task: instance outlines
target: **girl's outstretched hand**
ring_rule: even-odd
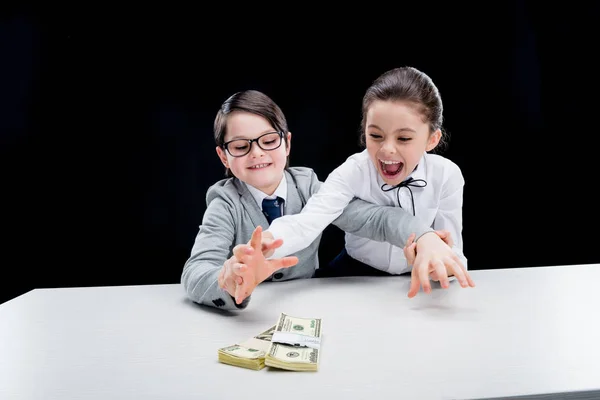
[[[454,275],[463,288],[476,286],[474,282],[458,257],[454,252],[448,243],[453,243],[449,233],[445,231],[435,231],[433,235],[429,233],[422,236],[418,242],[414,242],[414,233],[410,236],[404,248],[404,253],[409,264],[413,266],[411,276],[411,283],[408,295],[409,298],[415,297],[422,285],[424,293],[430,293],[431,289],[430,281],[430,277],[434,280],[439,281],[443,288],[449,288],[449,282],[448,276]]]

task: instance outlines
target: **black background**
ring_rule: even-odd
[[[2,209],[0,303],[34,288],[71,286],[178,283],[205,208],[205,190],[224,175],[212,137],[212,122],[221,103],[237,90],[258,89],[269,95],[282,107],[293,135],[291,164],[313,167],[321,179],[357,150],[362,93],[379,74],[396,66],[411,65],[431,75],[442,95],[450,147],[442,154],[459,164],[466,181],[464,197],[464,239],[470,270],[598,263],[595,235],[598,220],[594,192],[597,180],[598,90],[598,3],[536,7],[534,3],[519,1],[477,8],[448,4],[398,5],[393,9],[370,3],[351,11],[345,6],[326,11],[310,5],[271,6],[272,16],[263,9],[226,5],[210,10],[204,6],[176,9],[40,9],[6,6],[0,21],[0,152]],[[344,246],[341,232],[329,226],[321,246],[320,257],[328,261]]]

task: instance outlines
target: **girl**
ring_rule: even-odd
[[[440,281],[443,288],[448,287],[448,275],[455,275],[462,287],[475,286],[466,269],[467,261],[462,250],[462,211],[464,179],[458,166],[444,157],[428,153],[442,142],[443,105],[438,89],[427,75],[411,66],[388,71],[375,80],[364,96],[362,109],[361,138],[367,149],[351,156],[331,173],[318,192],[310,198],[300,214],[276,219],[263,234],[263,249],[267,257],[277,259],[301,250],[323,231],[328,224],[340,215],[349,202],[355,197],[377,204],[403,208],[437,231],[445,231],[447,242],[451,244],[451,253],[440,248],[440,252],[420,253],[418,241],[408,297],[414,297],[421,285],[427,294],[431,289],[429,278],[430,274]],[[411,270],[402,247],[346,232],[346,248],[334,262],[333,269],[347,268],[357,264],[365,264],[392,274],[401,274]],[[268,247],[274,239],[283,244],[274,251]]]

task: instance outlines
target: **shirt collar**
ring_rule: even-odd
[[[287,194],[287,183],[285,173],[284,173],[280,182],[278,186],[273,195],[268,195],[256,188],[244,182],[250,192],[260,208],[262,208],[262,201],[266,198],[270,199],[274,199],[277,197],[281,197],[285,202]]]
[[[427,153],[425,152],[422,156],[420,160],[415,169],[409,176],[416,180],[417,179],[426,179],[426,157]]]

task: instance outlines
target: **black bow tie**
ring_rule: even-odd
[[[400,188],[405,187],[409,190],[411,198],[413,213],[414,216],[416,216],[414,203],[414,199],[412,191],[411,186],[416,187],[424,187],[428,184],[425,180],[421,179],[415,179],[411,177],[398,184],[399,185],[391,186],[384,183],[381,187],[382,190],[387,192],[392,190],[397,189],[397,198],[400,208],[402,208],[399,195]],[[387,185],[390,188],[383,188]]]

